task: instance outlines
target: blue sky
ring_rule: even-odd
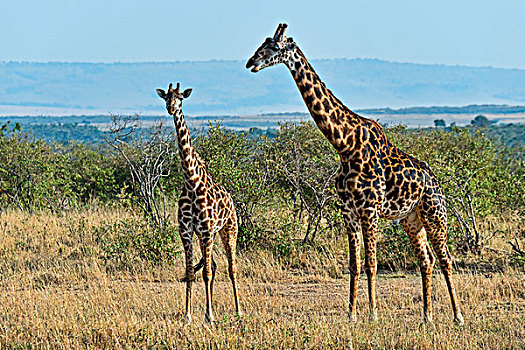
[[[289,23],[288,35],[293,37],[309,58],[376,58],[400,62],[435,63],[454,65],[487,66],[525,69],[525,1],[515,0],[484,1],[458,0],[424,1],[420,0],[298,1],[269,0],[261,1],[205,1],[83,0],[12,1],[5,0],[0,13],[0,61],[39,61],[124,62],[227,59],[247,59],[264,38],[271,35],[280,21]]]

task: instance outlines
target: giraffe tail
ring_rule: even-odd
[[[199,262],[194,266],[194,273],[198,272],[204,265],[204,258],[205,257],[201,258]],[[180,279],[180,282],[188,282],[186,277],[182,277],[184,278]]]
[[[198,263],[194,266],[194,271],[195,273],[199,271],[204,265],[204,257],[202,257]]]
[[[205,262],[204,261],[204,257],[202,257],[198,263],[194,266],[194,273],[196,273],[201,269],[203,268]],[[215,271],[216,267],[216,264],[212,257],[212,267]],[[186,276],[179,281],[183,282],[187,282]]]

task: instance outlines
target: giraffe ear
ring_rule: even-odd
[[[287,40],[287,42],[291,43],[292,41],[293,43],[293,38],[292,37],[288,37]]]
[[[166,92],[162,89],[156,89],[156,91],[159,97],[163,99],[167,98],[166,97]]]
[[[182,94],[184,98],[188,98],[191,95],[192,89],[190,88],[185,90],[184,91]]]

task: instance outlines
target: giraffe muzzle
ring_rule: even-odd
[[[253,69],[252,67],[251,72],[258,72],[260,69],[260,64],[257,64],[257,66],[253,57],[251,58],[250,58],[246,64],[246,68],[249,69],[253,66]]]
[[[253,57],[249,59],[246,64],[246,68],[248,69],[252,66],[254,65],[254,61]]]

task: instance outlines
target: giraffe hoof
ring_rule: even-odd
[[[435,331],[436,329],[436,327],[432,321],[427,321],[425,320],[419,324],[419,330],[422,331]]]
[[[371,313],[370,316],[370,322],[372,323],[376,323],[378,319],[376,313]]]
[[[357,315],[355,314],[351,314],[351,312],[348,316],[350,322],[353,323],[357,323]]]
[[[433,324],[432,317],[430,316],[425,316],[424,319],[424,324],[429,324],[429,325]]]
[[[192,319],[190,314],[186,313],[184,317],[184,324],[188,324],[191,323]]]
[[[458,325],[460,326],[464,324],[464,319],[461,313],[458,313],[458,315],[454,317],[454,322]]]
[[[213,314],[210,314],[206,313],[204,319],[204,323],[207,324],[211,325],[214,324],[215,320],[214,319]]]

